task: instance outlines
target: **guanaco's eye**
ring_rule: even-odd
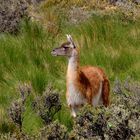
[[[64,45],[63,50],[65,50],[69,47],[65,46]]]

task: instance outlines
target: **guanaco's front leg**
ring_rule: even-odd
[[[71,115],[75,118],[77,115],[78,107],[76,106],[70,106],[71,110]]]

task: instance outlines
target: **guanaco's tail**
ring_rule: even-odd
[[[102,93],[103,104],[106,108],[109,104],[111,102],[109,101],[109,97],[110,87],[109,80],[105,77],[103,82]]]

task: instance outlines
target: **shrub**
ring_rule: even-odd
[[[19,87],[20,93],[21,95],[19,100],[14,101],[11,105],[9,109],[9,115],[11,119],[15,124],[19,126],[21,132],[22,130],[23,114],[25,110],[25,102],[28,96],[30,95],[31,91],[31,85],[25,84],[21,85],[20,83]]]
[[[55,121],[55,122],[50,123],[50,124],[43,128],[41,130],[39,133],[38,139],[44,140],[48,139],[46,140],[67,140],[68,139],[68,135],[66,127]]]
[[[88,105],[87,105],[83,108],[81,110],[78,116],[75,120],[74,123],[74,127],[70,135],[70,138],[73,139],[77,140],[84,139],[91,139],[106,140],[110,139],[115,140],[128,140],[134,138],[138,138],[140,133],[140,109],[139,100],[140,102],[139,93],[135,93],[131,91],[130,93],[126,95],[126,90],[124,89],[122,84],[117,81],[115,87],[116,89],[116,86],[121,86],[117,89],[121,89],[119,92],[116,92],[116,96],[114,98],[111,105],[107,108],[101,106],[97,108],[93,108]],[[129,84],[132,90],[132,81],[130,85],[130,82]],[[113,91],[117,91],[119,90],[115,90]]]
[[[25,0],[2,0],[0,3],[0,32],[6,32],[16,34],[19,30],[19,23],[20,23],[22,18],[25,17],[27,17],[28,14],[27,13],[28,4],[27,3]]]
[[[33,103],[33,107],[41,118],[44,120],[45,124],[46,124],[50,123],[53,119],[54,115],[61,109],[61,105],[60,101],[59,96],[56,92],[52,90],[52,87],[47,87],[47,88],[43,95],[39,97],[39,95]]]

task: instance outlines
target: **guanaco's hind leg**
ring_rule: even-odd
[[[102,103],[102,93],[103,83],[101,81],[100,84],[99,89],[97,95],[94,96],[92,100],[92,105],[95,106],[103,104]]]
[[[102,95],[103,105],[107,107],[109,104],[109,98],[110,86],[109,81],[106,77],[103,82],[102,93]]]

